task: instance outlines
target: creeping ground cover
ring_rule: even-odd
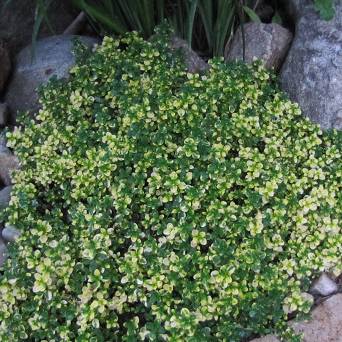
[[[0,341],[218,341],[237,342],[274,331],[286,341],[298,340],[285,324],[289,313],[307,313],[312,305],[305,293],[314,277],[321,271],[341,272],[342,160],[341,134],[336,132],[324,133],[315,125],[302,117],[299,108],[279,92],[272,76],[258,63],[249,66],[241,63],[226,65],[219,59],[211,61],[211,69],[205,74],[187,74],[180,55],[173,55],[168,47],[166,33],[161,32],[148,42],[131,32],[119,40],[106,37],[101,45],[90,55],[78,50],[78,64],[73,68],[69,82],[53,80],[41,93],[42,108],[34,121],[24,116],[23,125],[8,134],[8,142],[20,159],[21,169],[13,175],[14,185],[10,206],[2,215],[4,220],[21,231],[21,236],[10,248],[10,257],[0,273]]]

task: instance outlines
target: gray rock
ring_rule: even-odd
[[[297,333],[303,333],[304,335],[303,342],[342,342],[342,294],[338,294],[331,297],[318,306],[312,311],[311,317],[312,318],[306,321],[298,322],[292,321],[290,324]]]
[[[14,170],[19,168],[19,163],[18,159],[14,154],[10,152],[10,150],[4,147],[0,147],[0,179],[6,186],[11,185],[11,172]]]
[[[338,294],[331,297],[315,308],[311,313],[311,317],[309,320],[297,322],[293,320],[288,323],[293,328],[295,332],[299,334],[303,333],[303,338],[302,342],[341,342],[342,332],[342,294]],[[271,334],[257,339],[253,339],[251,342],[279,342],[281,341]]]
[[[296,31],[293,43],[281,71],[280,79],[282,87],[289,95],[292,100],[298,102],[304,115],[308,117],[325,129],[333,128],[342,129],[342,9],[342,2],[336,2],[335,9],[335,16],[331,21],[327,21],[320,19],[319,15],[315,10],[311,1],[305,0],[291,0],[290,2],[296,19]]]
[[[177,37],[173,37],[170,44],[171,48],[175,50],[180,48],[184,55],[186,67],[187,67],[188,72],[193,73],[202,72],[208,69],[209,65],[192,50],[188,45],[186,41]]]
[[[1,127],[6,126],[7,122],[8,122],[9,114],[8,107],[6,103],[0,103],[0,125]]]
[[[0,237],[0,267],[2,267],[5,262],[6,261],[8,257],[7,248],[3,240]]]
[[[10,201],[11,195],[12,186],[8,186],[4,188],[0,191],[0,210],[4,209],[8,206]]]
[[[313,6],[313,1],[311,0],[280,0],[281,5],[284,7],[285,11],[289,16],[295,20],[298,20],[307,10],[307,6]]]
[[[326,273],[322,273],[320,277],[314,282],[310,290],[311,293],[316,294],[323,296],[327,296],[333,294],[338,291],[338,287],[337,285]]]
[[[261,59],[267,68],[273,68],[278,70],[285,57],[290,45],[292,38],[292,33],[285,28],[275,23],[269,24],[251,22],[244,25],[245,41],[245,61],[250,63],[255,59]],[[231,43],[225,48],[225,61],[242,60],[243,58],[243,45],[241,29],[240,27],[236,32]]]
[[[0,92],[2,92],[11,70],[11,62],[9,53],[7,48],[4,42],[0,40]]]
[[[2,20],[0,20],[0,39],[4,39],[9,45],[10,50],[14,55],[25,46],[31,43],[31,39],[35,18],[36,0],[15,1],[11,0],[7,6],[4,4],[8,1],[0,1],[0,11]],[[59,0],[57,1],[50,1],[51,4],[47,12],[50,24],[53,30],[54,34],[61,34],[70,24],[77,15],[70,0]],[[42,38],[51,35],[51,31],[44,20],[43,21],[39,31],[39,38]]]
[[[14,242],[21,234],[15,227],[11,226],[6,226],[2,231],[2,239],[5,241],[10,242]]]
[[[48,82],[53,75],[59,78],[67,78],[69,74],[69,69],[75,64],[75,59],[72,50],[74,45],[72,41],[76,38],[80,39],[86,46],[91,46],[99,40],[90,37],[67,35],[61,35],[47,38],[41,40],[36,43],[35,58],[32,62],[31,53],[31,46],[26,47],[17,55],[15,68],[6,95],[6,101],[9,106],[13,114],[19,111],[27,111],[34,112],[39,108],[37,92],[37,87]]]
[[[6,147],[7,143],[6,137],[4,132],[0,132],[0,152],[7,151],[8,151],[8,148]]]

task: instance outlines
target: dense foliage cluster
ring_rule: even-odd
[[[37,115],[37,122],[25,119],[25,128],[16,128],[8,137],[8,145],[14,148],[21,161],[21,170],[15,173],[13,195],[4,219],[23,233],[10,251],[11,255],[0,276],[0,341],[7,341],[197,341],[239,341],[275,330],[292,340],[285,323],[288,311],[307,312],[311,305],[304,293],[313,276],[324,269],[341,272],[341,230],[341,137],[335,132],[327,134],[301,116],[299,108],[278,91],[271,76],[261,65],[225,64],[220,60],[212,60],[210,70],[204,75],[186,73],[180,56],[173,55],[168,48],[165,34],[148,42],[130,33],[119,41],[107,37],[89,58],[79,58],[68,82],[52,81],[41,93],[42,108]]]

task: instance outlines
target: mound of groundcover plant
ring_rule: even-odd
[[[221,341],[236,342],[272,332],[290,341],[297,339],[286,325],[289,312],[307,313],[312,303],[305,294],[313,277],[323,270],[341,272],[341,140],[337,132],[322,133],[318,127],[302,117],[299,108],[279,92],[272,76],[258,62],[250,66],[241,63],[226,65],[219,59],[211,61],[211,69],[204,75],[187,73],[180,55],[174,55],[168,47],[166,34],[161,33],[148,43],[134,33],[117,40],[108,38],[90,55],[78,48],[78,61],[68,82],[54,80],[41,91],[41,108],[35,122],[24,116],[21,126],[8,135],[8,142],[20,159],[22,169],[14,174],[14,186],[10,206],[3,215],[4,220],[21,231],[21,236],[10,248],[10,258],[0,274],[0,341]]]

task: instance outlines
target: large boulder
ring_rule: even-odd
[[[342,9],[342,2],[336,2],[335,9],[336,12],[334,18],[330,21],[322,20],[313,6],[313,2],[306,0],[291,0],[289,3],[289,8],[292,12],[296,21],[295,25],[296,27],[295,37],[287,57],[282,68],[280,78],[282,87],[289,95],[291,99],[299,103],[305,116],[307,116],[317,123],[324,129],[334,128],[342,129]]]
[[[292,38],[292,33],[287,29],[275,23],[267,24],[251,22],[244,25],[245,45],[245,61],[250,64],[254,59],[258,59],[262,60],[266,67],[278,70],[284,59],[289,48]],[[243,44],[241,28],[238,28],[231,43],[226,48],[225,59],[226,61],[243,60]]]
[[[6,101],[13,115],[18,111],[26,111],[35,112],[39,107],[37,89],[41,84],[46,84],[53,75],[59,78],[67,78],[69,70],[75,63],[75,58],[72,52],[74,44],[74,39],[79,39],[83,43],[89,47],[98,42],[95,38],[81,36],[67,35],[60,35],[42,39],[36,43],[35,52],[35,57],[32,61],[31,54],[31,46],[27,46],[17,55],[13,75],[6,94]]]
[[[4,42],[0,40],[0,93],[3,91],[5,84],[10,73],[11,67],[11,62],[9,52],[5,43]]]
[[[7,1],[0,1],[0,11],[2,20],[0,20],[0,39],[4,39],[9,45],[11,52],[15,54],[31,42],[31,38],[35,20],[35,11],[38,1],[34,0],[27,0],[23,1],[17,0],[12,0],[6,5]],[[53,30],[54,34],[61,34],[77,15],[73,6],[70,0],[61,0],[57,1],[50,1],[51,4],[48,9],[47,13],[50,25]],[[39,33],[39,37],[42,38],[51,35],[51,31],[45,21],[43,20]]]

